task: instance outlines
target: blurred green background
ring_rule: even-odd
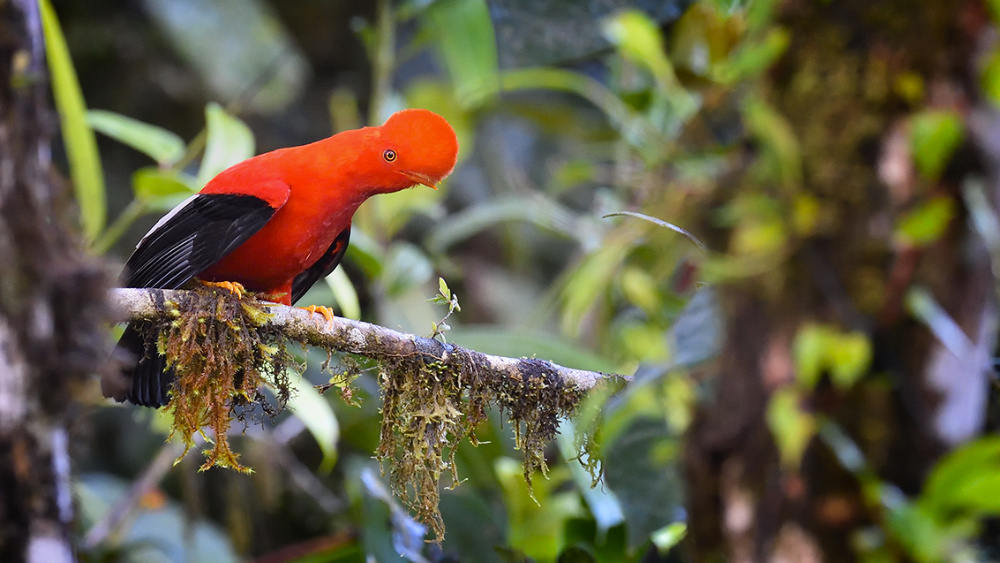
[[[713,282],[751,277],[774,268],[791,253],[792,240],[831,228],[809,193],[735,192],[734,169],[744,169],[754,185],[797,185],[802,180],[798,139],[765,99],[760,79],[787,50],[790,34],[773,23],[773,2],[666,0],[420,0],[356,2],[329,0],[50,0],[65,39],[65,51],[50,41],[59,32],[48,19],[49,53],[64,136],[60,157],[77,190],[89,245],[121,262],[156,219],[228,165],[258,153],[316,140],[341,130],[381,123],[397,109],[420,106],[443,114],[459,133],[459,165],[440,191],[417,189],[371,200],[358,210],[345,263],[301,303],[334,305],[341,315],[429,336],[448,310],[431,302],[443,277],[462,305],[448,320],[447,340],[494,355],[542,357],[570,367],[636,376],[622,392],[594,391],[548,452],[549,476],[534,476],[535,503],[529,496],[511,434],[497,416],[476,432],[480,446],[458,445],[460,485],[441,494],[447,535],[441,545],[424,542],[426,530],[393,499],[373,457],[380,422],[377,380],[370,364],[359,381],[361,407],[310,390],[330,378],[318,369],[326,357],[312,352],[299,395],[276,421],[234,432],[233,442],[254,475],[217,470],[200,473],[197,452],[172,466],[180,448],[164,441],[170,421],[150,410],[109,404],[94,386],[84,391],[87,420],[77,444],[80,556],[89,561],[646,561],[679,561],[687,520],[680,466],[681,440],[698,400],[712,393],[712,383],[696,369],[719,353],[724,331]],[[830,366],[849,388],[870,364],[872,346],[866,338],[814,326],[816,350],[802,362],[836,356]],[[964,134],[952,114],[927,115],[927,146],[914,143],[915,161],[928,176],[938,175]],[[797,462],[816,429],[787,395],[767,413],[784,461]],[[933,208],[900,228],[907,240],[934,240],[952,216],[950,209]],[[590,476],[573,458],[582,437],[597,441],[603,463],[604,481],[593,488]],[[710,253],[671,226],[688,230],[722,253]]]

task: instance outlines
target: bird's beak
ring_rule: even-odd
[[[435,179],[427,175],[414,172],[404,172],[403,175],[416,184],[422,185],[436,190],[438,189],[436,184],[440,182],[440,180],[435,181]]]

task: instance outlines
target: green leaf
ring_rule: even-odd
[[[618,432],[611,442],[602,447],[604,454],[604,476],[606,485],[614,492],[622,508],[626,522],[628,549],[633,551],[646,544],[653,533],[674,522],[682,510],[684,499],[684,487],[678,461],[680,450],[680,441],[672,435],[663,418],[654,416],[642,415],[626,422],[623,430]],[[647,391],[646,396],[653,401],[658,402],[653,392]]]
[[[498,57],[492,20],[486,0],[437,0],[427,10],[422,19],[426,32],[436,43],[455,88],[457,98],[461,106],[472,108],[480,106],[494,98],[499,88]]]
[[[811,323],[801,326],[796,334],[793,344],[792,352],[798,380],[807,389],[813,389],[818,382],[824,370],[826,362],[825,352],[830,339],[828,326]]]
[[[142,122],[126,116],[112,112],[99,110],[90,110],[87,114],[87,121],[94,129],[149,156],[162,166],[166,167],[173,166],[185,155],[185,144],[179,136],[168,130]]]
[[[962,142],[965,133],[963,120],[957,112],[950,110],[927,110],[911,117],[910,146],[916,167],[922,176],[931,181],[937,181],[952,155]]]
[[[315,439],[323,454],[323,458],[319,471],[326,473],[332,469],[337,459],[337,444],[340,434],[340,429],[338,421],[330,403],[325,399],[303,378],[295,374],[290,374],[289,381],[294,390],[286,405],[293,415],[298,417]]]
[[[676,82],[672,65],[666,55],[662,36],[656,23],[643,12],[636,10],[628,10],[604,21],[603,31],[608,40],[618,48],[623,56],[648,69],[661,85],[669,85],[667,89],[673,86]]]
[[[866,372],[872,358],[872,348],[870,340],[864,333],[858,332],[844,333],[829,325],[809,323],[800,328],[793,343],[793,355],[798,379],[806,389],[812,389],[824,373],[828,373],[834,385],[841,389],[848,389]]]
[[[556,438],[556,443],[578,489],[597,525],[599,534],[603,536],[609,529],[624,522],[624,514],[620,503],[615,493],[606,487],[594,486],[593,479],[590,474],[577,459],[580,452],[575,425],[573,420],[568,419],[561,422]],[[584,439],[594,439],[590,437]]]
[[[802,184],[802,166],[800,145],[793,129],[786,119],[765,101],[759,98],[752,98],[747,101],[743,112],[747,127],[763,149],[764,160],[761,164],[767,172],[786,186],[797,186]]]
[[[981,88],[988,99],[996,106],[1000,106],[1000,52],[994,52],[990,57],[983,69],[980,78]]]
[[[901,243],[918,247],[926,246],[938,240],[946,231],[956,213],[954,200],[947,196],[939,196],[924,202],[901,217],[896,226],[896,237]]]
[[[255,143],[253,133],[242,121],[225,111],[222,107],[215,103],[209,103],[206,108],[207,138],[205,151],[197,178],[197,186],[202,186],[223,170],[235,164],[253,156]]]
[[[150,200],[170,196],[189,196],[197,192],[193,183],[193,179],[181,173],[150,167],[138,169],[132,176],[133,191],[136,199]]]
[[[446,282],[443,277],[439,277],[439,290],[440,294],[444,297],[446,301],[451,301],[451,290]]]
[[[342,267],[338,267],[329,275],[324,279],[330,288],[339,307],[341,316],[352,319],[359,320],[361,316],[361,311],[359,299],[356,290]]]
[[[966,484],[975,482],[985,476],[1000,475],[1000,436],[988,436],[964,445],[950,452],[937,463],[928,477],[921,496],[921,501],[938,510],[961,503],[956,503],[955,490]],[[998,491],[994,499],[1000,499],[1000,491]]]
[[[831,378],[835,386],[841,389],[848,389],[853,386],[856,381],[865,374],[872,360],[873,353],[871,341],[863,332],[837,333],[827,350],[827,357],[829,365]]]
[[[664,555],[683,540],[687,533],[687,524],[682,522],[675,522],[664,527],[656,531],[651,535],[651,539],[660,555]]]
[[[801,460],[806,448],[816,433],[817,427],[815,417],[801,408],[799,403],[801,399],[800,393],[792,387],[785,387],[775,392],[770,399],[767,410],[766,418],[779,450],[782,464],[787,469],[793,469],[797,467]]]
[[[536,502],[529,493],[524,480],[522,464],[510,458],[502,457],[494,461],[494,470],[502,489],[508,517],[508,541],[510,546],[522,550],[529,556],[540,561],[553,561],[563,547],[562,531],[566,520],[582,516],[584,512],[579,496],[572,489],[564,491],[562,486],[569,478],[566,467],[556,467],[550,470],[548,479],[534,479],[533,486]]]
[[[720,82],[731,84],[757,75],[763,72],[773,64],[787,49],[790,42],[790,36],[788,32],[779,28],[768,30],[767,35],[759,42],[747,42],[726,61],[721,64],[715,69],[714,76]]]
[[[60,125],[70,167],[70,173],[81,214],[84,236],[92,242],[106,225],[106,199],[103,173],[93,130],[86,121],[86,106],[68,48],[57,18],[49,0],[39,0],[39,6],[45,38],[45,44],[55,103],[60,119]]]

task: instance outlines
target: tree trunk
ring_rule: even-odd
[[[763,98],[789,125],[800,152],[802,177],[798,185],[762,185],[758,168],[734,180],[737,192],[761,194],[788,202],[804,195],[819,204],[818,226],[802,237],[776,270],[725,285],[720,292],[727,319],[727,344],[714,372],[714,397],[700,406],[687,438],[684,463],[689,485],[690,549],[696,561],[855,561],[860,530],[883,522],[884,514],[864,494],[857,467],[845,467],[828,440],[814,435],[797,464],[783,464],[767,417],[776,391],[795,387],[798,406],[808,419],[843,431],[864,455],[865,470],[909,495],[918,494],[930,467],[946,450],[981,433],[985,420],[988,384],[988,361],[996,339],[997,311],[989,251],[971,227],[963,193],[971,178],[981,178],[993,212],[999,195],[997,113],[978,97],[977,51],[990,27],[988,14],[981,2],[844,0],[833,2],[787,0],[780,5],[775,21],[789,33],[791,45],[764,80]],[[844,389],[824,377],[814,388],[801,384],[793,343],[810,322],[864,334],[872,346],[872,362],[859,382]],[[914,169],[908,134],[911,114],[930,109],[954,110],[965,122],[966,138],[939,179],[922,179]],[[893,230],[902,216],[933,198],[947,198],[955,211],[943,235],[926,245],[901,243]],[[913,287],[934,298],[964,335],[965,348],[946,347],[912,311]],[[905,559],[888,541],[887,551]]]
[[[104,364],[105,292],[110,278],[104,269],[86,257],[80,247],[71,195],[51,171],[50,136],[57,122],[50,109],[43,40],[36,0],[0,0],[0,485],[0,561],[64,562],[74,560],[69,530],[73,517],[73,499],[70,487],[70,459],[72,396],[85,378]]]

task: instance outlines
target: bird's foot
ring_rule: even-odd
[[[243,295],[248,292],[243,285],[237,282],[230,282],[226,281],[218,282],[210,282],[198,280],[205,286],[224,289],[235,295],[238,299],[242,299]]]
[[[333,321],[336,315],[334,313],[330,308],[323,306],[310,305],[310,306],[301,308],[312,314],[318,314],[322,315],[325,319],[327,324]]]

